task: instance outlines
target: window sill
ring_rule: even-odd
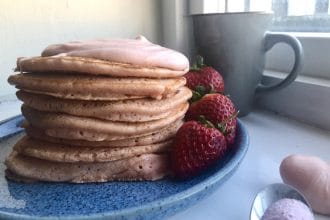
[[[298,76],[294,82],[287,87],[279,91],[276,91],[268,94],[260,95],[256,98],[256,106],[303,122],[325,129],[330,130],[330,119],[328,111],[330,108],[329,96],[330,98],[330,80],[303,76]],[[271,84],[280,81],[286,74],[279,72],[268,70],[266,70],[264,74],[263,81],[264,84]]]
[[[323,39],[328,39],[329,41],[330,37],[330,33],[320,32],[285,32],[287,33],[299,38],[299,39],[306,38],[318,40]]]

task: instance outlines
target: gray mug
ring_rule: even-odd
[[[198,54],[204,57],[205,63],[213,67],[222,73],[225,83],[225,94],[229,95],[237,108],[240,112],[239,116],[246,116],[251,110],[255,95],[280,89],[290,84],[296,77],[300,71],[302,66],[303,52],[300,42],[294,37],[290,35],[282,33],[273,33],[266,30],[273,19],[273,14],[264,12],[240,12],[238,13],[223,13],[209,14],[193,15],[193,22],[195,42]],[[280,42],[286,43],[291,46],[295,55],[295,62],[292,70],[287,77],[276,85],[265,85],[261,84],[261,80],[265,65],[265,55],[275,44]]]

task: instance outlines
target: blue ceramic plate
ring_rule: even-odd
[[[160,219],[180,211],[195,203],[211,192],[218,186],[229,178],[237,168],[247,152],[248,146],[248,135],[246,130],[240,121],[238,121],[238,135],[232,151],[228,153],[224,160],[220,161],[216,166],[201,175],[187,181],[175,181],[171,179],[164,179],[160,181],[150,182],[116,182],[93,184],[44,183],[38,183],[26,184],[8,181],[4,177],[4,172],[5,168],[3,161],[10,151],[12,146],[23,133],[17,126],[24,119],[20,116],[2,122],[0,126],[0,219],[103,219]]]

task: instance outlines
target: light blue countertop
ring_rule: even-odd
[[[233,220],[248,219],[252,202],[256,193],[267,185],[273,183],[281,181],[278,169],[283,158],[291,154],[297,153],[318,156],[325,160],[330,161],[330,131],[323,130],[265,111],[258,110],[241,119],[247,128],[250,136],[250,148],[243,162],[234,175],[228,181],[223,184],[212,194],[195,205],[169,218],[172,220],[182,220],[186,219],[193,220],[207,219],[209,220],[216,219]],[[5,101],[0,104],[0,121],[12,116],[20,114],[20,103],[13,101]],[[330,219],[330,217],[315,215],[316,220]]]

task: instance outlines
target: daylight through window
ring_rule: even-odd
[[[280,31],[289,31],[312,32],[330,32],[330,13],[329,0],[218,0],[218,11],[222,12],[226,11],[230,12],[253,11],[274,11],[274,24],[271,30]]]

